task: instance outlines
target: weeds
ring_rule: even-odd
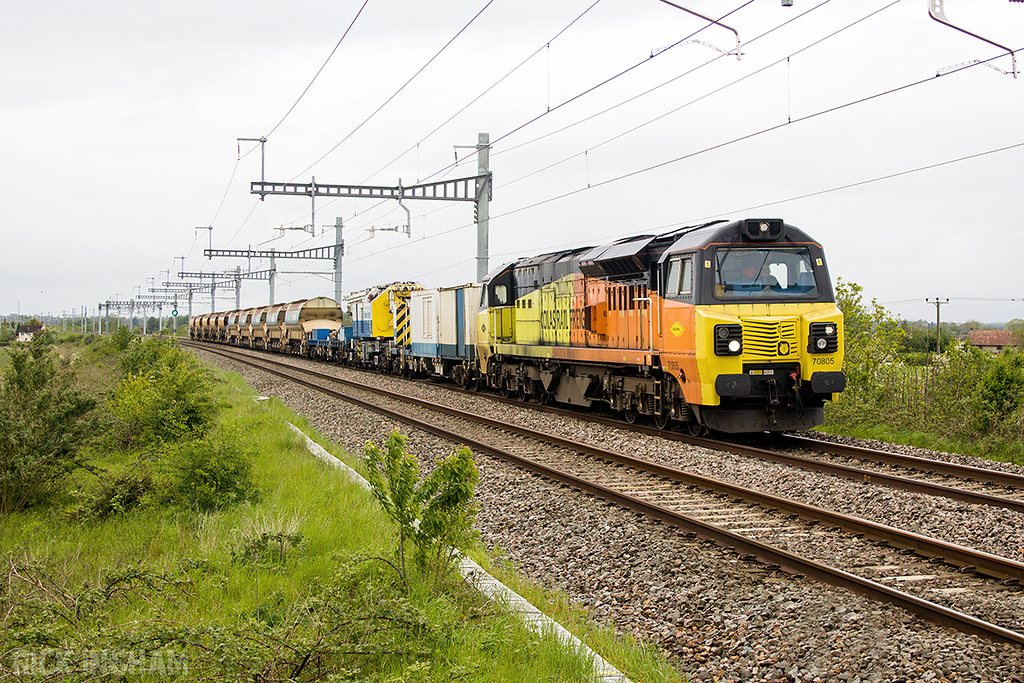
[[[409,503],[421,521],[409,537],[417,556],[404,579],[376,559],[394,547],[392,520],[381,514],[370,497],[297,451],[298,446],[281,421],[287,411],[278,403],[270,406],[274,420],[240,393],[227,388],[233,378],[210,383],[212,405],[231,405],[215,426],[173,440],[158,438],[91,454],[96,474],[77,471],[70,515],[40,508],[0,516],[0,679],[124,680],[359,681],[370,683],[427,681],[590,680],[590,664],[529,631],[513,616],[498,613],[463,583],[438,580],[450,570],[453,548],[471,541],[472,490],[477,474],[468,450],[457,453],[421,482],[414,469]],[[405,457],[403,438],[388,440]],[[124,376],[143,376],[143,363]],[[144,360],[153,348],[140,346],[139,358]]]

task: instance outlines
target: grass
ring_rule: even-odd
[[[865,425],[834,427],[823,425],[815,428],[819,431],[839,436],[877,440],[892,444],[899,444],[938,451],[968,455],[991,461],[1006,462],[1024,466],[1024,444],[994,438],[990,439],[981,438],[970,442],[949,438],[923,431],[901,428],[897,426],[880,424],[863,424]]]
[[[32,675],[55,652],[79,669],[62,671],[70,681],[96,676],[88,658],[96,653],[128,653],[138,661],[175,651],[187,654],[188,670],[168,670],[180,678],[210,677],[261,680],[260,675],[290,677],[299,651],[314,654],[295,680],[318,680],[332,674],[342,681],[588,681],[593,667],[584,657],[526,628],[519,619],[456,581],[437,586],[414,573],[405,587],[385,560],[392,559],[395,543],[393,525],[365,491],[307,453],[303,439],[287,428],[285,420],[297,425],[330,452],[360,467],[276,400],[258,402],[238,376],[218,373],[217,398],[223,407],[221,428],[237,431],[252,446],[261,501],[208,513],[151,502],[130,512],[100,520],[78,521],[67,514],[77,504],[74,496],[48,508],[8,515],[0,519],[0,673],[10,666]],[[634,671],[634,680],[673,681],[666,664],[650,665],[653,649],[636,646],[589,625],[582,611],[569,609],[567,599],[530,588],[609,658]],[[126,455],[113,451],[95,453],[94,462],[108,468],[125,467]],[[124,670],[125,680],[156,680],[151,667]],[[106,364],[108,374],[117,360],[81,353],[82,366]],[[79,470],[72,483],[83,491],[95,476]]]

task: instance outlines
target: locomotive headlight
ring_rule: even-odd
[[[759,225],[759,230],[761,233],[765,233],[769,230],[770,226],[767,222],[761,222]]]
[[[714,327],[714,346],[715,354],[721,356],[733,356],[742,354],[743,342],[743,332],[741,324],[721,324]]]
[[[812,353],[834,353],[838,351],[839,343],[839,327],[837,323],[833,322],[814,322],[810,326],[807,350]]]

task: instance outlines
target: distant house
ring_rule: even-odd
[[[45,328],[45,324],[22,324],[17,327],[16,334],[16,340],[20,342],[31,342],[36,334],[42,332]]]
[[[993,353],[999,353],[1006,347],[1012,347],[1017,345],[1013,337],[1013,331],[1007,330],[975,330],[968,333],[968,339],[971,344],[985,351]]]

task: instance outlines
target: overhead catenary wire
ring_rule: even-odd
[[[743,136],[714,146],[672,159],[610,179],[591,185],[591,187],[598,187],[659,168],[716,149],[748,139],[752,137],[773,131],[784,126],[803,121],[835,111],[879,97],[897,92],[918,85],[934,80],[940,76],[935,76],[911,83],[864,98],[806,116],[798,118],[778,126],[772,126],[748,135]],[[747,207],[741,210],[746,210],[799,199],[819,195],[873,182],[877,182],[894,178],[900,176],[961,161],[1015,148],[1020,146],[1020,144],[1016,144],[1005,147],[942,162],[895,173],[837,187],[787,198],[763,204],[757,205],[757,207]],[[533,204],[515,209],[505,213],[494,215],[491,218],[498,218],[522,211],[555,201],[580,192],[585,191],[589,188],[581,188],[572,192],[549,198]],[[469,224],[465,226],[462,226],[433,235],[431,237],[441,235],[473,225]],[[635,128],[618,135],[617,138],[635,129]],[[355,260],[361,260],[369,257],[361,257]],[[605,144],[611,140],[599,144],[598,146]],[[884,9],[893,5],[887,5]],[[941,77],[944,77],[949,74],[945,74]],[[706,97],[714,93],[710,93]],[[595,149],[595,147],[587,149]]]
[[[435,127],[431,132],[424,136],[414,144],[365,178],[362,183],[367,182],[426,141],[457,117],[532,60],[538,54],[570,29],[599,4],[602,0],[594,0],[594,2],[585,9],[552,37],[514,67],[499,78],[484,90]],[[382,200],[356,213],[353,217],[364,214],[385,203],[390,200]],[[323,205],[325,209],[339,199],[332,199]],[[433,178],[443,171],[443,169],[427,177]],[[358,231],[364,228],[359,226]]]
[[[646,121],[627,130],[621,132],[583,151],[554,162],[542,168],[504,183],[502,188],[598,149],[619,139],[728,89],[785,62],[791,58],[813,48],[855,26],[898,4],[901,0],[894,1],[782,58],[764,66],[733,81]],[[727,55],[721,55],[657,87],[660,87],[691,73]],[[512,148],[508,148],[502,151],[506,152],[543,139],[545,135]],[[777,27],[746,42],[748,45],[781,27]],[[592,118],[608,112],[621,105],[617,105],[596,114]],[[583,121],[568,125],[556,132],[560,132],[579,124]],[[805,15],[827,3],[826,1],[806,12]],[[789,113],[786,124],[795,121]],[[653,88],[642,94],[650,93],[657,88]]]
[[[695,36],[708,27],[715,24],[710,23],[709,24],[679,40],[663,50],[644,59],[619,72],[616,74],[552,107],[549,106],[547,110],[542,114],[531,119],[507,132],[502,134],[491,143],[492,147],[499,141],[511,135],[540,120],[543,116],[588,94],[599,88],[612,82],[620,77],[629,73],[638,67],[647,63],[652,59],[667,52],[668,50],[681,45]],[[684,76],[692,73],[698,69],[719,59],[716,58],[706,63],[651,89],[632,97],[621,103],[578,122],[565,127],[562,130],[566,129],[585,121],[612,110],[621,105],[639,98],[654,91],[663,86],[675,81]],[[483,92],[468,104],[458,111],[432,132],[427,137],[433,134],[485,94],[491,90],[503,80],[542,50],[554,40],[554,38],[540,47],[529,57]],[[746,43],[749,44],[809,14],[815,10],[827,4],[831,0],[826,0],[797,16],[792,18],[765,32]],[[876,14],[879,10],[864,18],[837,31],[793,54],[797,54],[818,44],[828,39],[865,19]],[[504,184],[501,187],[507,186],[521,179],[542,171],[548,168],[555,166],[568,160],[586,154],[586,151],[584,151],[532,173]],[[568,25],[555,35],[555,39],[567,30],[595,6],[597,3],[596,1]],[[427,176],[427,179],[434,178],[453,169],[456,164],[449,164]],[[737,7],[719,18],[724,19],[752,4],[750,1]],[[382,201],[356,213],[353,217],[362,215],[385,203]],[[391,161],[372,175],[375,175],[399,158],[416,147],[416,145],[414,145]],[[625,132],[590,149],[595,149],[617,138],[641,127],[646,123],[642,125]],[[349,234],[358,230],[364,229],[364,226],[354,226],[345,231]],[[747,76],[748,78],[768,68],[773,65],[759,70]],[[523,144],[531,143],[549,136],[549,134]],[[682,108],[680,107],[657,118],[661,118]],[[882,9],[886,9],[900,1],[896,0]],[[498,155],[504,151],[510,151],[507,149],[493,153]],[[448,207],[443,207],[439,209],[435,209],[432,213]],[[326,205],[329,205],[337,200],[333,200]],[[710,93],[706,97],[715,93]],[[523,146],[518,144],[516,147]]]
[[[1024,301],[1024,297],[942,297],[943,301],[965,301],[988,302],[1019,302]],[[923,304],[934,305],[934,301],[924,297],[918,297],[918,298],[887,302],[881,302],[880,305],[887,306],[895,306],[913,304]]]
[[[305,174],[335,151],[371,120],[392,101],[410,84],[456,40],[493,4],[494,0],[489,0],[486,4],[443,46],[388,98],[380,105],[365,119],[326,152],[310,165],[292,177],[292,181]]]
[[[270,137],[284,122],[295,109],[320,75],[346,38],[370,0],[364,0],[362,5],[330,53],[316,73],[296,100],[272,129],[263,137],[264,141]],[[208,224],[213,226],[220,214],[230,190],[240,162],[240,161],[260,146],[255,145],[248,152],[239,155],[213,219]],[[231,243],[251,217],[256,207],[254,206],[227,244]]]
[[[336,150],[372,119],[393,100],[463,33],[493,4],[494,0],[490,0],[439,50],[385,101],[341,140],[314,162],[294,176],[292,180],[306,173]],[[369,0],[365,0],[362,6],[343,36],[321,68],[299,98],[266,137],[275,131],[288,116],[305,94],[319,75],[352,27]],[[232,238],[236,237],[245,223],[243,222]],[[314,227],[314,235],[301,243],[305,243],[315,238],[315,225]],[[245,222],[252,216],[251,211]]]
[[[393,94],[363,121],[340,141],[314,162],[294,176],[292,180],[306,173],[337,149],[375,116],[417,77],[446,49],[493,4],[493,0],[489,0],[485,6],[429,60]],[[658,53],[643,60],[554,106],[549,106],[544,113],[518,126],[514,129],[502,135],[499,139],[506,137],[538,121],[546,115],[559,109],[583,97],[629,73],[654,58],[683,43],[713,24],[709,24],[703,27]],[[283,117],[265,137],[269,137],[283,122],[295,108],[312,85],[349,32],[369,0],[365,0],[363,5],[324,63],[296,101]],[[497,83],[457,112],[438,128],[442,127],[449,121],[474,103],[499,83]],[[753,0],[747,2],[721,16],[719,20],[724,19],[752,4]],[[556,36],[560,35],[597,4],[596,1]],[[255,205],[243,223],[228,242],[233,241],[255,210]],[[427,177],[435,177],[453,166],[450,165]],[[546,41],[545,46],[549,45],[550,41]]]
[[[721,55],[703,64],[643,92],[629,98],[613,106],[591,116],[583,118],[556,131],[546,134],[527,142],[502,150],[492,152],[493,156],[527,145],[545,138],[555,133],[563,131],[581,123],[597,117],[627,103],[634,101],[686,76],[691,74],[703,67],[715,62],[722,57],[730,55]],[[470,104],[475,102],[523,65],[542,50],[549,46],[552,42],[564,33],[577,22],[586,14],[596,6],[599,0],[597,0],[574,19],[565,27],[558,32],[555,36],[544,44],[512,70],[499,79],[480,95],[475,98]],[[828,4],[832,0],[822,0],[824,1],[800,14],[785,21],[763,33],[756,36],[747,42],[748,45],[800,19],[805,17],[814,11]],[[564,162],[565,161],[586,154],[586,151],[555,163],[514,180],[501,184],[499,188],[508,186],[521,179],[540,172]],[[365,214],[386,203],[386,199],[355,213],[351,218],[355,218]],[[428,176],[428,178],[434,178],[451,170],[455,167],[455,164],[449,164]],[[349,234],[365,229],[365,223],[347,228],[346,233]],[[690,37],[686,37],[669,46],[669,47],[659,52],[660,55],[673,47],[681,45],[687,41]],[[466,108],[470,105],[466,105],[452,116],[447,119],[444,124],[435,129],[430,135],[432,135],[444,125],[449,122]],[[414,145],[386,165],[370,176],[371,177],[382,170],[415,147]],[[430,214],[452,208],[446,205],[420,215],[421,217]],[[736,12],[747,5],[744,5],[737,8],[728,14],[722,17],[724,18]],[[328,206],[338,200],[331,200],[324,206]],[[610,83],[614,78],[606,80],[604,83]],[[690,36],[697,35],[700,31],[690,34]],[[650,59],[645,59],[641,63],[646,63]],[[817,41],[816,45],[826,39],[822,39],[822,41]],[[425,138],[419,142],[424,142]],[[494,143],[491,144],[493,149]],[[473,156],[470,153],[469,157]],[[501,136],[506,137],[507,135]]]
[[[899,177],[1019,148],[1024,148],[1024,141],[1014,144],[919,167],[843,185],[741,208],[733,208],[699,217],[692,217],[674,223],[641,230],[648,232],[666,230],[683,225],[697,223],[707,219],[732,213],[737,213],[826,194]],[[575,191],[491,216],[492,219],[508,216],[588,190],[593,188],[581,188]],[[423,238],[431,239],[473,227],[474,223],[468,223],[445,230]],[[599,185],[605,185],[642,172],[638,171],[617,178],[604,181]],[[377,256],[381,251],[351,260],[354,262]],[[407,246],[403,243],[397,245],[391,249]],[[622,235],[606,237],[602,239],[613,239]],[[546,248],[555,250],[558,246]],[[663,164],[644,170],[650,170]]]
[[[576,101],[622,77],[692,38],[713,24],[709,23],[663,50],[640,61],[610,77],[576,94],[512,129],[494,139],[491,144],[496,144],[538,121],[552,113]],[[743,4],[718,18],[720,21],[753,4],[754,0],[749,0]]]
[[[620,78],[649,63],[672,49],[681,45],[714,24],[709,22],[704,26],[656,53],[649,56],[614,74],[553,106],[547,106],[546,110],[496,137],[490,141],[490,146],[493,147],[506,138],[538,122],[548,115],[616,81]],[[749,0],[743,4],[718,18],[718,22],[753,4],[753,0]],[[443,174],[455,167],[457,162],[445,166],[427,177],[427,179],[433,178]]]
[[[368,4],[369,0],[365,0],[361,6],[337,43],[314,76],[296,100],[273,128],[263,137],[268,138],[276,131],[294,110],[315,82],[350,32],[361,14]]]
[[[652,165],[532,203],[497,214],[490,215],[492,220],[509,216],[611,184],[713,151],[775,131],[829,114],[946,77],[954,72],[948,74],[931,76],[800,117],[713,145]],[[679,225],[694,222],[728,213],[745,211],[803,199],[885,180],[1021,147],[1024,143],[1017,143],[983,152],[840,186],[750,206],[684,220]],[[435,233],[423,239],[431,239],[471,227],[474,223],[468,223]],[[979,66],[992,59],[969,63],[956,70],[962,71]],[[361,257],[350,262],[367,258]],[[374,252],[374,256],[384,252]],[[392,248],[404,246],[400,244]]]
[[[496,218],[509,215],[533,208],[655,170],[745,141],[794,125],[805,122],[917,86],[945,77],[936,75],[893,88],[784,122],[676,157],[595,183],[590,187],[581,187],[504,213],[490,216]],[[964,158],[960,160],[1011,149],[1021,145],[1017,144]],[[981,65],[985,62],[978,62],[964,66],[961,70]],[[778,202],[772,202],[758,206],[767,206]],[[815,192],[805,196],[813,196]],[[855,184],[843,187],[852,187]]]
[[[594,146],[500,185],[496,189],[502,188],[581,156],[669,115],[748,79],[788,59],[787,57],[766,66],[714,91],[610,138]],[[697,71],[728,55],[723,54],[656,86],[601,111],[531,140],[503,150],[492,151],[492,157],[541,140],[609,112],[623,105],[636,100]],[[825,41],[897,4],[900,0],[895,1],[794,52],[790,56],[794,56],[819,45]],[[830,0],[824,1],[797,16],[793,17],[747,41],[748,45],[806,16],[830,2]],[[616,78],[649,61],[649,57],[601,83],[603,85],[611,82]],[[540,118],[535,118],[500,136],[491,144],[492,148],[497,141],[505,138]],[[657,54],[662,54],[671,48],[683,44],[701,31],[697,31],[671,45]],[[449,164],[428,177],[434,177],[451,169],[455,165]],[[565,104],[595,89],[591,88],[562,103]],[[748,5],[742,5],[720,18],[726,18]],[[361,215],[381,204],[379,203],[354,215]],[[431,212],[436,212],[450,207],[442,207]]]
[[[590,121],[653,93],[722,59],[732,56],[724,52],[689,70],[675,76],[659,84],[595,113],[532,139],[493,152],[492,157],[500,155],[538,142]],[[828,4],[832,0],[824,0],[817,5],[746,41],[748,46],[765,37],[805,17]]]
[[[585,9],[552,37],[519,63],[437,126],[413,145],[373,173],[368,176],[367,180],[377,175],[403,156],[411,151],[429,139],[454,119],[514,74],[541,52],[547,48],[599,4],[602,0],[594,0],[594,2]],[[427,177],[435,177],[440,171]]]
[[[611,83],[641,66],[672,49],[681,45],[707,28],[715,24],[709,22],[708,24],[684,37],[662,50],[632,65],[612,76],[605,79],[599,83],[567,99],[553,107],[549,106],[544,113],[529,120],[517,126],[511,130],[501,135],[490,143],[492,147],[499,141],[511,135],[540,120],[544,116],[589,94],[602,87]],[[470,104],[476,101],[521,66],[552,42],[554,38],[542,45],[542,46],[518,66],[500,79],[483,93],[472,101]],[[458,162],[445,166],[426,177],[427,180],[440,176],[455,168]],[[567,30],[595,6],[598,2],[595,2],[555,36],[555,39]],[[753,0],[749,1],[739,6],[718,18],[719,20],[724,19],[751,5]],[[775,30],[807,14],[821,6],[828,3],[831,0],[826,0],[814,8],[805,12],[798,17],[791,19],[772,30]],[[384,203],[385,202],[377,202],[373,206],[356,213],[355,216],[363,215]],[[431,135],[436,132],[441,127],[447,123],[464,110],[469,104],[450,118],[443,124],[433,131]],[[354,231],[364,229],[364,226],[355,226],[346,231],[350,233]],[[401,154],[399,158],[415,147],[415,145]],[[395,162],[394,159],[383,168]],[[653,88],[647,92],[653,92],[657,88]],[[770,31],[758,37],[762,37],[772,31]],[[444,208],[434,210],[436,212]],[[642,93],[638,97],[647,93]],[[332,200],[329,204],[337,200]]]

